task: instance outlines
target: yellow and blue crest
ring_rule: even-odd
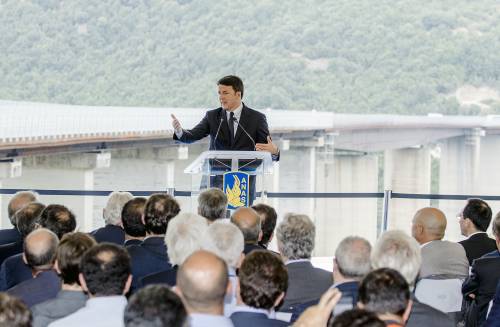
[[[228,199],[228,209],[234,210],[240,207],[247,207],[249,199],[249,174],[241,172],[228,172],[223,175],[223,189]]]

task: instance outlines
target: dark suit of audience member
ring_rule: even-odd
[[[470,236],[468,239],[458,242],[464,247],[470,266],[474,260],[479,258],[486,254],[491,252],[497,250],[496,244],[494,239],[490,238],[485,232],[481,232]]]
[[[127,250],[130,255],[133,280],[132,281],[132,290],[138,289],[140,279],[150,274],[170,269],[172,267],[170,263],[164,238],[169,221],[179,213],[180,207],[177,201],[171,196],[167,194],[158,193],[150,196],[145,205],[144,210],[144,224],[146,228],[147,237],[138,245],[127,246]]]
[[[32,279],[23,282],[8,290],[7,293],[20,299],[29,307],[31,307],[37,304],[53,298],[55,298],[61,287],[61,282],[56,272],[52,270],[40,272],[37,276]]]
[[[148,275],[142,278],[141,278],[139,287],[144,287],[148,285],[157,284],[166,284],[172,287],[176,285],[176,279],[178,267],[178,265],[174,266],[170,269],[151,274]]]
[[[233,323],[235,327],[253,327],[257,326],[270,327],[282,327],[289,326],[289,323],[281,320],[273,319],[269,318],[266,313],[256,312],[249,312],[237,311],[232,314],[230,318]]]
[[[251,252],[257,250],[267,250],[256,244],[250,244],[246,243],[244,246],[244,251],[242,252],[246,255],[247,255]]]
[[[15,255],[10,257],[5,260],[0,267],[0,291],[5,291],[24,281],[28,280],[33,278],[31,268],[24,262],[22,257],[22,253]]]
[[[125,241],[125,233],[123,229],[119,226],[113,225],[108,225],[93,231],[90,234],[98,243],[107,242],[113,243],[119,245],[123,245]]]
[[[2,245],[0,245],[0,264],[4,262],[9,257],[23,252],[23,240],[20,240],[13,243],[6,244]]]
[[[500,326],[500,281],[497,285],[496,290],[491,309],[488,315],[487,319],[485,323],[485,327],[496,327]]]
[[[495,290],[500,278],[500,258],[486,258],[476,259],[473,263],[470,276],[464,283],[462,287],[462,292],[466,298],[470,294],[474,294],[475,296],[474,302],[476,307],[477,316],[476,320],[481,324],[485,320],[490,300],[492,300],[495,294]]]
[[[409,317],[406,323],[405,327],[420,327],[424,326],[431,327],[455,327],[453,320],[446,314],[426,304],[419,302],[416,298],[412,297],[413,302]]]
[[[128,247],[134,245],[140,245],[142,242],[142,240],[136,239],[128,239],[130,240],[125,240],[123,244],[123,246]]]
[[[16,227],[12,227],[14,228],[4,229],[0,230],[0,245],[2,245],[16,242],[17,241],[21,240],[21,236],[19,232]]]

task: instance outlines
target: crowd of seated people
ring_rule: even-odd
[[[277,212],[265,203],[236,210],[230,216],[226,214],[227,199],[221,190],[209,189],[199,195],[197,213],[182,213],[178,202],[172,195],[157,193],[143,199],[126,192],[112,192],[103,211],[104,227],[91,231],[77,231],[77,219],[71,209],[59,204],[43,204],[36,192],[26,191],[15,193],[8,205],[8,215],[13,227],[0,231],[0,326],[194,326],[305,326],[395,326],[500,326],[500,213],[494,217],[488,204],[480,199],[468,199],[459,216],[460,230],[466,239],[457,243],[443,240],[447,225],[446,215],[437,208],[422,208],[415,213],[411,225],[411,235],[395,229],[382,233],[374,244],[357,235],[346,236],[333,250],[333,272],[317,268],[310,262],[315,246],[316,227],[311,218],[304,214],[286,213],[280,221]],[[268,248],[273,237],[277,242],[277,253]],[[490,225],[495,239],[489,237],[486,232]]]

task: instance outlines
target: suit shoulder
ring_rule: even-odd
[[[244,106],[245,109],[249,115],[252,115],[264,118],[266,117],[265,114],[257,110],[250,108],[246,106]]]

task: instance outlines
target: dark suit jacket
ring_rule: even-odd
[[[256,244],[251,244],[245,243],[243,253],[246,255],[253,251],[258,250],[262,251],[266,251],[265,249],[260,246]]]
[[[153,273],[170,269],[171,267],[167,253],[167,248],[164,242],[164,236],[153,236],[145,239],[141,244],[128,246],[127,249],[131,258],[132,272],[133,278],[132,285],[132,289],[138,288],[140,279],[145,276]]]
[[[490,300],[492,300],[495,294],[495,290],[500,278],[500,257],[487,257],[474,260],[471,271],[471,275],[466,280],[462,286],[462,293],[466,296],[471,293],[476,295],[474,300],[476,304],[478,313],[477,320],[480,324],[485,320],[488,307]]]
[[[497,285],[495,295],[493,300],[493,304],[485,324],[486,327],[491,327],[495,326],[496,327],[500,326],[500,281]]]
[[[0,264],[9,257],[23,252],[23,240],[20,240],[16,242],[3,245],[0,245]]]
[[[37,304],[56,297],[61,288],[61,282],[58,276],[54,270],[47,271],[44,271],[40,273],[34,278],[23,282],[8,290],[7,293],[20,299],[29,307],[31,307]]]
[[[413,304],[411,309],[409,318],[405,326],[408,327],[420,327],[424,326],[429,327],[455,327],[454,321],[444,313],[423,303],[419,302],[416,298],[413,298]]]
[[[98,243],[107,242],[113,243],[119,245],[123,245],[125,241],[125,233],[123,229],[119,226],[113,225],[106,225],[106,226],[98,229],[91,232],[90,235],[93,236]]]
[[[65,317],[73,313],[79,309],[85,306],[88,297],[83,291],[78,291],[60,290],[55,298],[43,302],[36,305],[31,308],[33,315],[33,327],[43,327],[47,326],[54,321]]]
[[[22,240],[21,236],[18,231],[17,228],[13,227],[14,228],[0,230],[0,245],[12,243]]]
[[[138,245],[142,243],[142,240],[134,239],[128,239],[130,240],[125,240],[123,244],[123,246],[127,247],[133,245]]]
[[[172,287],[176,285],[176,277],[178,268],[177,264],[176,266],[174,266],[170,269],[163,271],[147,275],[140,280],[140,287],[142,287],[153,284],[166,284]]]
[[[231,143],[230,132],[225,109],[219,108],[207,111],[205,117],[193,128],[189,130],[184,129],[180,139],[174,134],[174,140],[179,140],[186,143],[190,143],[202,139],[210,134],[210,150],[235,150],[250,151],[255,150],[255,143],[267,143],[267,137],[269,133],[267,122],[265,115],[255,110],[248,108],[244,103],[239,122],[250,136],[247,135],[240,126],[237,127],[233,143]]]
[[[286,266],[288,271],[288,288],[282,305],[279,310],[286,312],[292,312],[294,305],[318,299],[324,292],[332,286],[333,282],[332,273],[322,269],[316,268],[308,261],[302,261],[287,264]]]
[[[280,320],[268,318],[266,314],[262,313],[254,312],[246,312],[238,311],[231,314],[230,318],[233,323],[235,327],[252,327],[256,326],[273,327],[289,326],[289,323]]]
[[[0,267],[0,291],[5,291],[25,281],[33,278],[31,268],[25,264],[22,258],[22,253],[10,257],[5,260]]]
[[[484,255],[497,249],[495,240],[488,237],[487,233],[479,233],[474,235],[473,235],[467,239],[459,242],[464,248],[466,252],[467,257],[469,261],[469,265],[472,265],[473,260],[479,258]]]

